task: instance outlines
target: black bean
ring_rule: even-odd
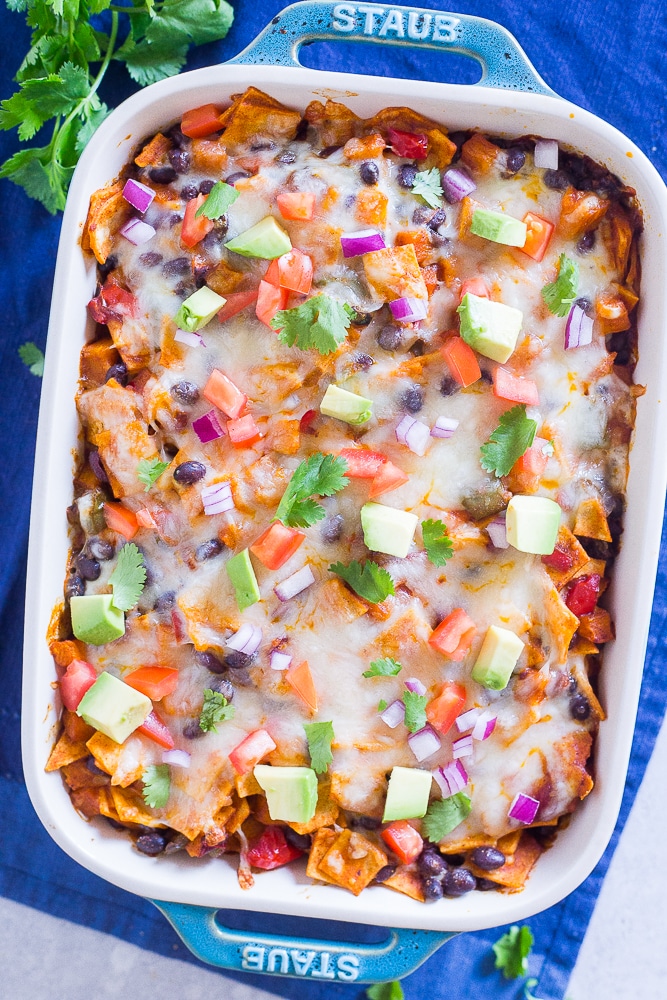
[[[163,265],[161,270],[164,277],[175,277],[190,273],[191,266],[189,257],[179,257],[166,261]]]
[[[605,345],[609,353],[616,353],[615,365],[627,365],[631,361],[632,353],[631,339],[629,331],[618,331],[605,338]]]
[[[199,400],[200,394],[198,386],[191,382],[186,380],[182,380],[172,385],[170,392],[172,396],[187,405],[193,405]]]
[[[227,233],[228,225],[227,217],[223,215],[216,223],[215,227],[201,240],[199,245],[205,250],[209,252],[214,251],[220,247]]]
[[[442,247],[447,246],[451,244],[451,239],[440,232],[431,230],[430,234],[431,244],[435,247]]]
[[[207,276],[213,268],[213,265],[203,264],[195,264],[193,259],[193,275],[195,286],[199,289],[205,285]]]
[[[135,846],[139,852],[151,857],[155,857],[163,852],[167,842],[165,837],[157,831],[143,834],[136,839]]]
[[[361,352],[356,352],[353,356],[353,365],[356,370],[366,370],[372,366],[375,363],[373,358],[369,355]]]
[[[118,266],[118,259],[116,255],[113,254],[109,255],[104,263],[98,265],[98,273],[101,281],[104,282],[108,275]]]
[[[512,175],[517,173],[523,166],[525,162],[525,152],[517,147],[512,147],[507,151],[506,166],[506,173]]]
[[[179,148],[184,148],[190,145],[191,141],[190,137],[185,136],[178,125],[173,125],[166,134],[171,140],[175,147]]]
[[[275,157],[275,161],[285,164],[292,164],[296,161],[297,155],[293,150],[288,149],[284,150]]]
[[[427,227],[435,231],[440,226],[444,224],[446,220],[446,214],[444,209],[440,208],[433,213],[427,222]]]
[[[450,376],[444,376],[440,384],[440,392],[444,397],[451,396],[462,387]]]
[[[494,847],[490,846],[483,846],[475,848],[472,852],[471,857],[472,862],[478,867],[486,871],[491,871],[504,865],[506,861],[505,855]]]
[[[128,372],[125,363],[121,361],[110,366],[105,375],[105,383],[114,378],[121,386],[126,386],[128,381]]]
[[[594,230],[587,230],[580,238],[576,245],[576,249],[579,254],[586,254],[590,252],[595,245],[596,239],[596,234]]]
[[[100,483],[109,483],[108,477],[102,463],[97,450],[90,450],[88,457],[88,462],[92,471]]]
[[[374,878],[374,882],[380,883],[384,882],[395,874],[397,868],[397,864],[388,864],[381,868],[376,874]]]
[[[318,157],[323,158],[327,158],[343,147],[340,145],[331,145],[324,148],[317,153]]]
[[[585,297],[581,297],[575,300],[575,304],[581,308],[588,316],[592,315],[592,308],[593,308],[591,300]]]
[[[427,223],[431,218],[434,213],[434,210],[424,205],[419,205],[414,211],[412,217],[412,222],[416,225],[422,225]]]
[[[465,860],[465,856],[461,854],[446,854],[445,859],[447,863],[450,867],[459,867],[463,865]]]
[[[355,310],[351,321],[352,325],[365,327],[371,323],[373,318],[372,314]]]
[[[422,387],[418,385],[412,385],[401,394],[400,401],[401,408],[412,414],[417,413],[421,410],[424,404],[424,395]]]
[[[481,368],[481,380],[485,382],[490,385],[494,384],[493,383],[493,377],[491,372],[484,368]]]
[[[167,222],[170,228],[172,228],[178,224],[183,221],[183,215],[178,213],[173,213],[168,218]]]
[[[158,167],[152,167],[148,172],[149,179],[157,184],[170,184],[176,179],[177,173],[173,166],[160,166]]]
[[[115,552],[115,547],[113,543],[109,541],[93,535],[87,542],[87,550],[93,558],[102,561],[107,561],[112,558]]]
[[[224,677],[218,676],[209,684],[210,689],[221,694],[230,703],[233,699],[235,690],[230,680]]]
[[[187,461],[177,466],[173,473],[174,480],[181,485],[191,485],[201,480],[206,475],[206,467],[203,463],[196,461]]]
[[[463,895],[475,889],[477,882],[475,877],[467,868],[455,868],[445,873],[442,883],[444,894],[451,897],[455,897]]]
[[[85,582],[79,575],[73,575],[68,578],[64,588],[64,596],[68,599],[74,596],[83,596],[85,593]]]
[[[403,332],[401,328],[392,324],[388,324],[379,331],[376,338],[379,346],[386,351],[395,351],[400,347],[403,339]]]
[[[215,185],[215,181],[211,179],[204,179],[199,185],[198,189],[200,194],[207,195],[209,194]]]
[[[424,876],[442,876],[447,871],[448,867],[441,854],[432,848],[426,847],[419,857],[417,862],[420,873]]]
[[[225,182],[229,185],[234,186],[236,181],[250,177],[252,175],[246,171],[241,170],[235,172],[231,174],[225,178]]]
[[[107,772],[104,771],[97,766],[95,759],[91,756],[86,759],[86,765],[88,770],[93,774],[97,776],[103,776],[106,778],[108,778]]]
[[[197,186],[191,183],[183,186],[180,192],[180,196],[183,200],[188,201],[196,198],[199,192]]]
[[[424,341],[421,339],[416,339],[412,344],[409,349],[411,354],[415,357],[420,357],[424,355],[426,346]]]
[[[584,721],[589,718],[591,711],[591,704],[583,693],[577,693],[570,699],[570,713],[573,719],[580,721]]]
[[[312,839],[308,834],[300,834],[288,827],[284,827],[283,832],[286,840],[289,845],[298,850],[305,852],[310,850]]]
[[[499,884],[491,880],[486,878],[478,877],[477,882],[476,889],[479,891],[495,891],[501,888]]]
[[[209,650],[199,650],[195,652],[195,660],[199,665],[203,666],[212,673],[219,674],[225,672],[226,667],[220,658]]]
[[[399,186],[405,189],[411,189],[414,184],[418,169],[413,164],[402,164],[398,169],[398,177],[397,177]]]
[[[223,543],[218,538],[212,538],[201,544],[197,548],[195,552],[195,559],[199,562],[205,561],[218,555],[223,551],[224,547]]]
[[[323,541],[332,543],[338,540],[342,534],[344,524],[344,520],[343,516],[339,514],[335,514],[328,517],[323,520],[320,527],[320,533]]]
[[[167,591],[169,592],[164,592],[158,596],[154,604],[154,609],[157,613],[164,614],[171,611],[174,607],[176,602],[176,595],[174,591]]]
[[[305,119],[301,119],[296,129],[294,137],[294,141],[306,141],[309,126],[309,122]]]
[[[362,182],[367,185],[376,185],[379,179],[379,169],[377,164],[373,161],[364,161],[360,166],[359,171]]]
[[[163,262],[163,255],[156,252],[150,251],[140,255],[138,259],[140,264],[147,267],[154,267]]]
[[[191,164],[191,155],[188,149],[173,149],[169,151],[168,156],[171,166],[176,174],[186,174],[190,168]]]
[[[551,189],[556,190],[565,190],[570,186],[570,182],[566,173],[561,170],[546,169],[544,173],[543,179],[546,186]]]
[[[359,814],[355,814],[349,818],[349,823],[351,827],[354,827],[369,830],[377,830],[381,825],[381,820],[374,817]]]
[[[203,737],[205,734],[201,728],[199,723],[199,719],[190,719],[185,724],[182,731],[183,735],[186,739],[195,739]]]
[[[429,901],[435,901],[441,899],[444,894],[443,885],[439,878],[433,877],[427,877],[422,880],[422,887],[425,899]]]
[[[91,581],[97,580],[101,573],[101,568],[100,564],[97,560],[80,553],[76,558],[75,562],[78,573],[84,580]]]
[[[242,670],[248,667],[256,657],[256,653],[251,655],[239,651],[233,650],[225,654],[224,664],[226,668],[233,670]]]
[[[194,286],[194,282],[181,280],[174,288],[174,294],[182,300],[186,298],[192,293]]]

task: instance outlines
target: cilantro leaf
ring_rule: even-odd
[[[378,703],[377,709],[379,713],[384,712],[388,705],[387,701],[385,699],[381,699]]]
[[[218,181],[213,187],[203,203],[197,210],[195,214],[195,218],[203,216],[211,220],[216,220],[223,216],[228,209],[239,197],[239,193],[233,186],[228,184],[223,181]]]
[[[113,590],[112,604],[121,611],[128,611],[136,605],[143,591],[147,575],[142,554],[133,542],[129,542],[122,547],[118,555],[116,565],[109,579],[109,583]]]
[[[437,209],[441,206],[441,199],[444,193],[441,184],[440,173],[437,167],[434,167],[429,170],[418,172],[415,177],[415,180],[412,186],[412,193],[419,196],[432,208]]]
[[[557,316],[565,318],[576,298],[579,279],[579,264],[566,256],[563,252],[559,259],[559,273],[555,281],[543,287],[541,293],[543,299],[550,311]]]
[[[396,676],[403,667],[400,663],[390,657],[386,657],[372,661],[369,669],[363,672],[363,676],[368,678],[378,676]]]
[[[329,571],[335,573],[343,579],[357,595],[372,603],[377,604],[395,593],[393,580],[389,573],[371,560],[367,560],[363,565],[356,560],[352,560],[347,566],[339,562],[329,566]]]
[[[168,800],[170,791],[170,773],[168,764],[151,765],[146,768],[142,774],[143,790],[143,797],[146,804],[151,808],[161,808],[165,806]]]
[[[450,538],[447,526],[440,520],[429,519],[422,522],[422,537],[429,561],[436,566],[444,566],[453,555],[453,544]]]
[[[163,462],[156,457],[152,459],[142,459],[137,466],[137,477],[145,486],[145,492],[148,492],[157,480],[169,466],[171,462]]]
[[[314,495],[321,496],[332,496],[350,484],[345,474],[348,468],[347,462],[339,456],[316,452],[300,463],[294,472],[277,509],[274,520],[279,520],[287,526],[298,527],[308,527],[321,520],[327,515],[322,505],[311,499]]]
[[[334,737],[333,725],[331,721],[304,724],[312,768],[317,774],[325,773],[333,758],[331,750],[331,744]]]
[[[447,798],[432,801],[422,821],[422,831],[430,842],[438,843],[449,833],[462,823],[471,811],[471,800],[465,793],[459,792]]]
[[[403,1000],[404,994],[400,981],[392,981],[390,982],[384,982],[375,984],[366,989],[366,997],[370,1000]]]
[[[217,724],[235,717],[235,709],[222,694],[211,689],[205,689],[204,694],[204,700],[199,722],[200,729],[205,732],[213,731],[217,733]]]
[[[500,477],[508,474],[514,464],[532,444],[537,427],[537,422],[526,417],[526,404],[519,404],[501,415],[498,427],[493,431],[488,441],[480,447],[482,468]]]
[[[519,926],[513,924],[508,932],[498,939],[492,946],[495,954],[495,968],[502,969],[505,979],[512,979],[526,974],[528,970],[527,960],[532,948],[534,941],[532,933],[527,925]]]
[[[23,362],[29,369],[31,373],[37,376],[42,376],[44,372],[44,353],[32,342],[26,342],[18,347],[18,352],[20,357]]]
[[[407,690],[403,694],[402,699],[405,706],[405,713],[404,724],[412,734],[417,732],[426,726],[427,722],[427,718],[425,709],[428,702],[428,696]]]
[[[307,300],[297,307],[277,312],[271,321],[271,327],[278,332],[278,340],[290,347],[295,345],[303,350],[315,348],[324,356],[336,351],[345,339],[348,328],[356,313],[349,305],[324,294],[320,294]]]

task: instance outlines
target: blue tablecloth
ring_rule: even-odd
[[[117,936],[170,957],[196,962],[151,904],[102,882],[66,857],[43,830],[32,809],[22,780],[19,728],[23,598],[32,462],[41,382],[18,360],[17,346],[29,339],[44,347],[59,223],[12,184],[1,182],[5,219],[0,238],[4,274],[1,352],[0,438],[8,444],[0,464],[0,493],[5,499],[0,535],[1,690],[0,795],[4,811],[0,841],[0,892],[9,898]],[[667,176],[664,63],[667,46],[667,12],[661,0],[645,0],[632,6],[617,0],[564,0],[560,3],[481,0],[477,3],[457,2],[457,10],[489,17],[505,25],[519,40],[540,73],[555,91],[601,116],[629,135]],[[667,633],[667,537],[663,545],[636,736],[620,820],[606,854],[589,879],[565,901],[529,921],[536,943],[530,962],[530,973],[540,978],[535,993],[546,1000],[562,998],[610,859],[644,772],[667,703],[667,677],[660,653]],[[495,930],[457,936],[404,983],[408,999],[428,995],[437,1000],[469,1000],[518,997],[521,984],[505,981],[494,969],[490,947],[501,931]],[[476,65],[461,57],[402,49],[319,44],[303,53],[305,63],[325,69],[369,69],[377,74],[471,83],[479,77]],[[194,51],[189,69],[221,61],[238,53],[282,5],[278,0],[257,4],[238,0],[234,26],[225,40]],[[0,97],[10,96],[11,78],[30,43],[22,15],[9,13],[3,4],[0,15]],[[361,991],[355,986],[307,984],[275,977],[244,977],[284,997],[357,997]],[[134,89],[122,67],[112,67],[101,94],[108,103],[117,104]],[[16,148],[13,137],[3,135],[3,159]],[[438,10],[439,4],[423,0],[420,5]],[[306,936],[308,924],[297,922]]]

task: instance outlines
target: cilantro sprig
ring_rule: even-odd
[[[203,706],[200,714],[199,725],[201,730],[205,732],[218,732],[217,725],[234,717],[235,713],[235,709],[222,694],[211,689],[205,689]]]
[[[372,603],[377,604],[395,593],[394,582],[389,573],[371,560],[367,560],[363,565],[356,560],[352,560],[347,566],[339,562],[329,566],[329,571],[338,575],[346,582],[357,595]]]
[[[502,970],[505,979],[511,979],[526,975],[528,968],[528,960],[534,941],[533,935],[529,927],[525,925],[521,926],[513,925],[510,930],[497,940],[492,946],[495,956],[495,967]]]
[[[429,170],[418,172],[415,177],[412,187],[412,193],[419,196],[432,208],[436,209],[441,206],[441,200],[444,193],[441,185],[440,172],[436,166]]]
[[[363,672],[363,676],[367,678],[382,676],[395,676],[401,671],[402,667],[401,663],[390,657],[386,657],[372,661],[368,670]]]
[[[205,200],[195,213],[195,218],[203,216],[211,220],[216,220],[223,216],[230,206],[236,201],[239,196],[239,192],[232,186],[222,181],[217,181],[211,190]]]
[[[334,738],[333,725],[331,721],[323,721],[304,725],[312,769],[318,774],[325,773],[333,758],[331,750],[331,744]]]
[[[125,612],[131,610],[137,603],[144,589],[147,574],[142,554],[133,542],[129,542],[122,547],[118,555],[116,565],[109,579],[113,592],[112,602],[115,607]]]
[[[405,708],[404,724],[411,733],[417,732],[425,727],[427,723],[426,708],[428,701],[428,696],[407,690],[403,694],[402,698]]]
[[[168,765],[165,764],[161,765],[151,765],[146,768],[142,774],[143,790],[143,797],[146,804],[151,808],[161,808],[165,806],[168,800],[170,791],[170,773]]]
[[[277,509],[274,520],[279,520],[287,526],[298,527],[309,527],[326,517],[326,512],[323,506],[313,499],[314,496],[332,496],[350,484],[345,474],[348,468],[347,462],[339,456],[316,452],[300,463],[294,472]]]
[[[567,316],[576,298],[579,279],[579,264],[566,256],[563,252],[559,258],[559,272],[555,281],[543,287],[541,293],[543,299],[550,311],[557,316],[562,317]]]
[[[41,377],[44,372],[44,355],[40,348],[32,342],[26,342],[18,347],[18,352],[20,357],[23,362],[29,369],[32,374]]]
[[[366,989],[365,994],[368,1000],[404,1000],[404,992],[400,983],[397,979],[396,981],[384,982],[375,984]]]
[[[465,793],[459,792],[445,799],[433,800],[429,806],[427,812],[422,821],[422,831],[429,841],[433,843],[438,843],[449,833],[461,824],[471,811],[471,800]]]
[[[133,0],[132,6],[117,6],[110,0],[9,0],[8,5],[13,11],[23,12],[32,31],[31,44],[16,73],[17,91],[0,106],[0,130],[16,129],[21,142],[28,143],[51,124],[52,131],[45,143],[23,147],[1,165],[0,176],[15,182],[53,214],[63,209],[72,173],[84,148],[110,110],[97,94],[112,61],[124,63],[132,79],[141,86],[178,73],[185,63],[189,47],[225,37],[233,20],[232,6],[223,0]],[[100,23],[97,16],[108,9],[110,13],[108,32]]]
[[[537,422],[527,417],[525,404],[519,404],[501,415],[498,426],[492,433],[489,440],[480,447],[482,468],[500,477],[508,474],[515,463],[533,443],[537,427]]]
[[[344,341],[349,327],[356,313],[349,305],[322,293],[307,300],[297,307],[277,312],[271,322],[271,327],[278,332],[278,340],[290,347],[296,346],[304,351],[313,348],[323,355],[327,355],[336,351]]]
[[[138,463],[137,470],[137,477],[145,486],[145,492],[148,492],[165,470],[169,467],[170,463],[161,461],[156,457],[152,459],[143,459]]]
[[[453,555],[453,545],[446,524],[439,520],[428,519],[422,522],[422,537],[428,560],[434,565],[438,567],[444,566]]]

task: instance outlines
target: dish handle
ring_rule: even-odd
[[[429,10],[417,7],[343,3],[303,0],[283,9],[247,48],[228,62],[232,64],[260,64],[300,67],[299,52],[302,45],[323,40],[361,41],[453,52],[473,57],[482,65],[483,73],[478,85],[557,96],[540,77],[516,39],[502,25],[487,19],[471,15]]]
[[[378,944],[370,944],[296,938],[275,934],[258,933],[236,930],[220,924],[217,919],[218,909],[193,905],[153,900],[154,905],[160,910],[192,953],[203,962],[223,969],[318,981],[368,983],[389,981],[405,977],[417,968],[444,943],[455,935],[451,933],[401,929],[390,929],[386,939]]]

